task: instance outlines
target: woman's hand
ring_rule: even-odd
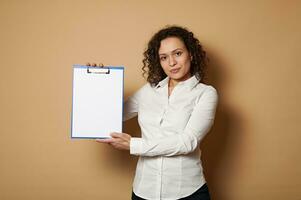
[[[130,144],[131,136],[129,134],[123,133],[117,133],[115,132],[110,134],[112,138],[104,139],[96,139],[97,142],[101,143],[105,143],[109,144],[115,148],[121,150],[130,150]]]
[[[97,65],[96,63],[92,63],[92,64],[88,62],[87,64],[86,62],[86,66],[99,67],[103,67],[105,66],[101,63],[100,63]]]

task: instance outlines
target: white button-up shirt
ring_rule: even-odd
[[[161,81],[157,86],[153,87],[148,83],[138,90],[135,94],[128,98],[124,105],[124,120],[130,119],[138,114],[138,120],[141,130],[142,138],[136,138],[132,137],[130,143],[130,153],[134,155],[139,155],[133,187],[134,193],[142,198],[154,200],[175,200],[192,194],[206,182],[203,173],[200,157],[199,143],[210,129],[213,123],[214,119],[218,96],[216,90],[211,86],[200,83],[194,75],[188,79],[177,84],[173,90],[170,96],[168,96],[168,77]]]

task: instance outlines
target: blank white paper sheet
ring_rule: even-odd
[[[96,138],[110,138],[110,132],[122,132],[123,102],[123,93],[124,71],[124,67],[94,67],[79,65],[73,65],[73,90],[71,138],[91,139]]]

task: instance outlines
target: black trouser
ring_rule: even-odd
[[[208,184],[205,184],[195,192],[192,194],[186,197],[179,199],[180,200],[210,200],[210,196],[209,191],[207,185]],[[146,200],[140,197],[136,196],[134,192],[132,192],[132,200]]]

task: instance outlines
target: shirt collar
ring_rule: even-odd
[[[159,88],[163,87],[168,84],[169,80],[169,79],[168,75],[167,77],[160,81],[155,87],[156,89]]]
[[[190,89],[191,89],[196,86],[199,82],[199,81],[195,75],[186,80],[178,83],[178,85],[188,86],[189,88]],[[155,86],[156,89],[159,88],[163,87],[168,84],[169,80],[169,77],[168,76],[161,81]]]

